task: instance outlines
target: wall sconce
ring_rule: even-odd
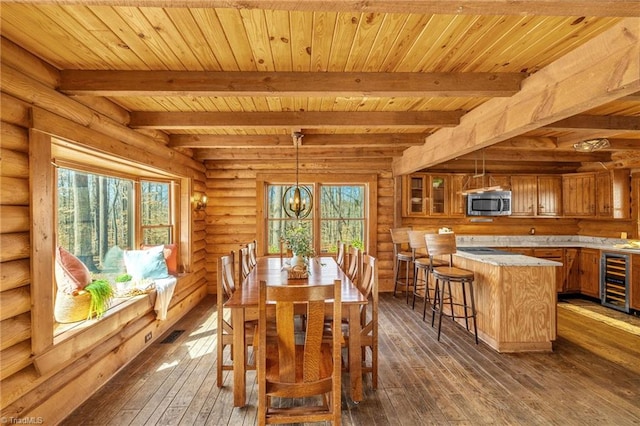
[[[194,202],[194,210],[197,211],[205,210],[206,208],[208,199],[206,195],[202,194],[194,194],[194,198],[193,196]]]

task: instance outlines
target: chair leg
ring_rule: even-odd
[[[417,286],[418,272],[418,268],[416,264],[414,262],[413,282],[413,292],[412,309],[415,309],[415,302],[417,294]]]
[[[475,343],[478,344],[477,320],[477,315],[474,298],[473,283],[474,282],[469,282],[469,290],[471,301],[471,305],[473,321],[475,339]]]
[[[410,273],[410,266],[408,261],[406,261],[405,264],[405,287],[406,301],[407,305],[409,302],[409,298],[410,276],[409,271]]]
[[[441,307],[440,300],[441,300],[440,293],[439,279],[437,277],[435,280],[434,296],[434,300],[432,306],[432,311],[431,324],[432,328],[434,326],[435,312]],[[425,308],[426,310],[426,305]]]
[[[396,260],[394,266],[394,288],[393,295],[395,298],[397,289],[399,279],[399,275],[400,263],[399,259],[396,258]]]
[[[466,282],[464,281],[461,283],[462,287],[463,304],[464,312],[464,317],[466,330],[469,331],[469,325],[468,318],[469,316],[467,311],[468,311],[467,299],[466,294]]]
[[[437,340],[440,341],[441,330],[442,316],[443,312],[444,296],[445,287],[443,282],[443,284],[440,291],[439,298],[439,312],[438,327],[438,331]],[[451,298],[450,287],[449,288],[449,298]]]

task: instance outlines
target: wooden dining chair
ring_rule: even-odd
[[[295,423],[328,421],[339,426],[341,419],[341,371],[340,356],[342,337],[340,332],[341,304],[341,280],[335,280],[333,285],[306,285],[268,286],[263,280],[260,284],[258,334],[258,372],[258,421],[259,425],[282,423]],[[301,337],[294,326],[295,305],[306,307],[306,327]],[[331,323],[332,340],[323,339],[325,327],[325,304],[332,302],[332,318],[337,319]],[[275,308],[275,316],[268,314],[268,309]]]
[[[362,366],[363,373],[371,372],[372,376],[372,388],[377,390],[378,382],[378,303],[379,299],[378,290],[378,265],[377,258],[363,253],[362,258],[362,266],[361,283],[359,287],[360,291],[368,300],[367,304],[362,306],[361,315],[361,328]],[[367,353],[370,353],[371,359],[370,364],[367,363]]]
[[[224,308],[224,303],[236,289],[235,281],[234,277],[235,273],[235,254],[232,250],[229,255],[222,256],[218,259],[217,266],[217,291],[216,295],[217,303],[217,364],[216,372],[217,386],[221,388],[223,381],[223,371],[228,370],[233,370],[233,363],[225,364],[224,359],[226,347],[232,352],[233,336],[233,328],[236,324],[232,324],[230,311]],[[254,332],[257,321],[257,313],[247,313],[244,326],[247,337],[245,352],[251,344],[252,345]],[[246,364],[245,369],[255,369],[255,364]],[[249,359],[246,355],[244,359]]]
[[[339,241],[337,241],[337,245],[336,262],[340,268],[344,271],[345,265],[346,243]]]
[[[257,262],[257,242],[258,241],[254,240],[253,241],[247,244],[247,246],[249,250],[249,263],[251,267],[252,268],[256,266]]]
[[[252,270],[252,267],[250,263],[249,247],[244,247],[240,249],[240,254],[239,277],[239,283],[242,283]]]
[[[347,269],[346,273],[350,280],[357,286],[359,285],[359,277],[361,261],[361,252],[358,248],[353,246],[349,246],[347,253]]]

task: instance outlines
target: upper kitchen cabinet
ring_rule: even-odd
[[[624,219],[629,218],[630,212],[630,177],[629,170],[625,169],[618,169],[599,172],[595,176],[596,184],[596,217]]]
[[[512,203],[512,216],[545,216],[554,217],[561,216],[562,212],[562,176],[513,175],[511,179]]]
[[[461,193],[464,182],[464,175],[440,174],[415,173],[410,175],[404,176],[403,183],[403,214],[406,216],[464,216],[464,199]]]
[[[562,176],[563,210],[565,216],[578,217],[584,217],[595,216],[595,173],[576,173],[574,174],[567,174]]]
[[[419,173],[415,174],[407,175],[403,177],[403,189],[404,195],[402,198],[403,206],[402,210],[404,216],[425,216],[427,213],[427,208],[428,188],[427,184],[428,178],[426,174]]]
[[[628,169],[616,169],[593,173],[585,173],[567,174],[562,176],[563,190],[563,208],[565,216],[576,217],[591,217],[625,219],[630,217],[630,175]]]

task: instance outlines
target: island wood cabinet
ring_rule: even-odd
[[[415,173],[403,177],[403,189],[402,210],[404,216],[416,216],[420,217],[429,216],[441,216],[448,217],[465,215],[465,206],[462,190],[466,176],[462,174],[439,174]]]
[[[562,176],[514,175],[511,179],[512,203],[512,216],[547,216],[554,217],[561,216],[562,212]]]
[[[545,259],[555,261],[562,263],[563,267],[557,267],[556,272],[556,289],[558,293],[564,292],[567,274],[565,254],[565,250],[562,248],[533,248],[533,257]]]
[[[600,251],[596,249],[581,248],[579,252],[580,278],[580,291],[582,294],[600,299],[600,291],[599,287],[600,277],[600,273],[599,269],[600,263]]]
[[[558,293],[562,293],[571,291],[571,286],[569,283],[569,273],[575,262],[575,256],[578,249],[550,248],[514,247],[510,247],[506,248],[498,247],[499,250],[504,250],[524,255],[558,262],[562,263],[563,267],[557,267],[555,277],[555,287]],[[572,257],[568,257],[567,254],[568,250],[573,250]],[[579,289],[579,285],[575,291],[576,293]]]

